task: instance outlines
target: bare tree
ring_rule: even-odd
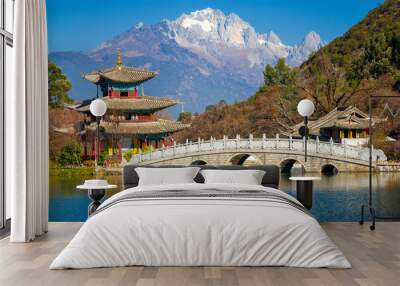
[[[296,87],[307,96],[312,98],[317,106],[317,109],[322,113],[327,113],[338,106],[347,105],[354,95],[361,93],[370,93],[375,87],[375,81],[370,79],[366,80],[362,79],[349,81],[345,70],[332,62],[331,58],[324,53],[313,61],[313,65],[306,67],[295,82]]]

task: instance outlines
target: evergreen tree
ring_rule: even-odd
[[[188,123],[190,122],[192,117],[192,113],[190,112],[182,112],[179,114],[178,121],[179,121],[183,123]]]
[[[49,60],[48,69],[48,92],[49,100],[48,98],[49,107],[55,108],[56,107],[62,107],[64,103],[72,103],[73,101],[68,94],[72,86],[71,82],[67,79],[66,75],[62,73],[62,70]]]
[[[369,40],[364,48],[360,57],[352,62],[350,69],[347,75],[348,80],[357,81],[370,78],[377,79],[382,75],[390,73],[393,73],[392,58],[394,57],[392,53],[392,48],[385,34],[381,33],[375,37]]]
[[[274,67],[272,65],[268,64],[265,69],[264,74],[264,85],[267,87],[275,86],[286,87],[286,88],[291,86],[296,75],[296,73],[290,66],[286,65],[285,60],[284,58],[278,60],[278,61]]]
[[[61,151],[57,159],[59,164],[64,167],[80,166],[82,164],[82,160],[83,150],[82,146],[79,142],[72,140],[70,142],[66,143],[61,150]]]

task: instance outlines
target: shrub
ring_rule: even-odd
[[[98,158],[98,164],[99,166],[103,166],[105,162],[109,156],[108,148],[106,147],[100,154]]]
[[[95,161],[93,160],[85,160],[84,162],[83,160],[83,165],[87,167],[94,167],[95,165]]]
[[[128,149],[130,150],[125,151],[123,154],[124,159],[128,162],[130,161],[133,155],[133,149]]]
[[[79,142],[75,141],[71,141],[69,142],[63,146],[58,156],[57,160],[60,165],[64,167],[74,167],[79,166],[82,164],[82,160],[83,150],[82,146]]]

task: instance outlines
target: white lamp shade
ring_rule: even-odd
[[[300,115],[304,117],[308,117],[312,115],[314,113],[315,109],[315,107],[312,101],[308,99],[303,99],[298,103],[297,110]]]
[[[107,107],[104,101],[100,99],[95,99],[97,100],[92,101],[90,105],[90,110],[91,114],[97,117],[99,117],[103,116],[106,112],[107,111]]]

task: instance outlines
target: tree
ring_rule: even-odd
[[[396,37],[390,42],[384,33],[380,33],[375,37],[369,40],[364,48],[362,53],[360,57],[354,60],[351,64],[349,70],[347,74],[347,79],[350,81],[360,81],[363,79],[368,79],[370,78],[377,79],[381,76],[389,73],[391,74],[395,71],[391,63],[396,61],[398,55],[392,52],[391,43],[396,49],[397,45],[397,41]]]
[[[263,74],[264,76],[264,85],[260,89],[258,93],[261,94],[275,94],[277,93],[281,95],[276,98],[274,102],[271,102],[279,112],[281,120],[275,119],[282,125],[289,124],[293,124],[295,119],[292,115],[296,113],[296,103],[298,100],[298,93],[295,87],[295,81],[298,75],[298,70],[286,65],[284,58],[279,59],[275,66],[268,64],[265,69]]]
[[[48,92],[49,100],[48,98],[49,106],[52,108],[58,107],[62,107],[64,103],[72,103],[73,101],[68,94],[72,86],[71,82],[67,79],[66,75],[62,73],[62,70],[49,60],[48,67]]]
[[[82,122],[84,116],[80,112],[73,110],[65,108],[66,109],[56,108],[49,108],[49,150],[50,160],[56,161],[58,157],[61,150],[66,142],[73,140],[79,140],[80,136],[77,132],[80,128],[80,122]]]
[[[210,104],[211,105],[207,105],[205,108],[205,112],[210,112],[214,110],[215,108],[215,106]]]
[[[115,152],[114,151],[118,146],[122,138],[122,136],[119,131],[119,128],[120,124],[123,119],[119,113],[119,112],[111,110],[109,110],[106,115],[105,114],[106,119],[111,126],[110,130],[111,138],[111,148],[113,148],[113,153]],[[108,147],[104,150],[107,151],[107,152],[105,156],[107,158],[109,154],[108,155]]]
[[[292,85],[296,75],[296,71],[289,66],[285,64],[285,59],[282,58],[278,60],[278,61],[274,67],[272,65],[268,64],[265,69],[264,74],[264,85],[267,87],[276,86],[288,88]]]
[[[330,56],[323,52],[316,58],[315,58],[313,63],[305,68],[297,79],[295,85],[303,97],[311,97],[316,105],[317,109],[319,115],[327,113],[338,106],[346,105],[352,100],[354,95],[361,93],[365,94],[371,92],[375,85],[375,80],[365,81],[363,77],[354,78],[350,80],[345,69],[334,63],[333,62]]]
[[[82,160],[83,150],[82,146],[79,142],[72,140],[67,143],[67,144],[63,146],[57,160],[60,165],[66,167],[79,166],[82,164]]]
[[[192,117],[192,113],[190,112],[182,112],[179,114],[178,121],[179,121],[183,123],[188,123],[190,122]]]

